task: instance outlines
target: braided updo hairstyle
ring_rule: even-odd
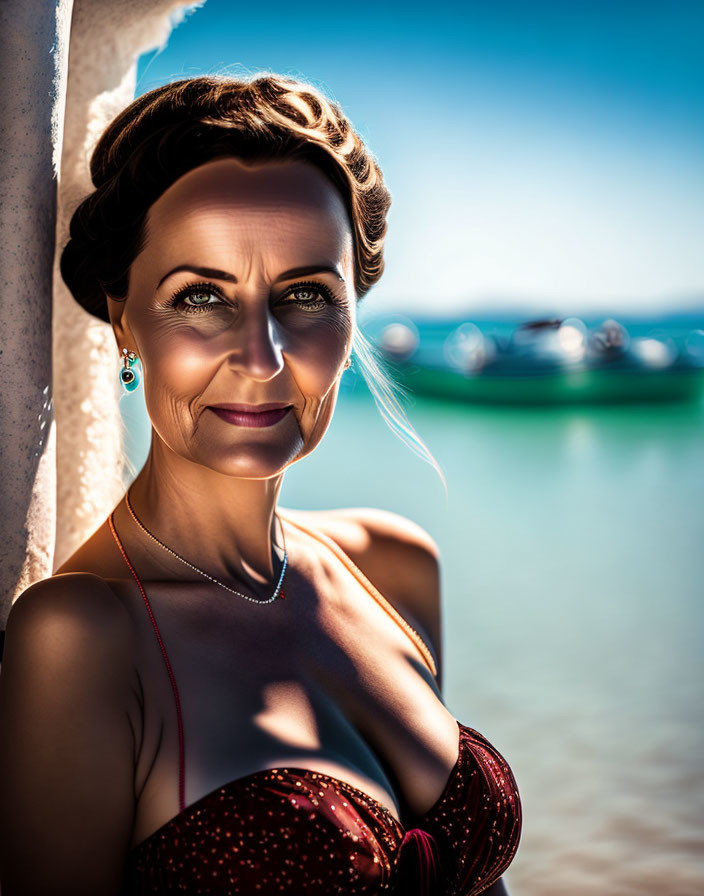
[[[315,87],[286,76],[266,72],[248,80],[216,75],[179,80],[154,89],[135,100],[110,123],[99,139],[90,159],[90,173],[95,190],[76,209],[70,221],[70,238],[61,254],[60,268],[63,279],[77,302],[90,313],[108,322],[106,294],[116,299],[127,298],[130,266],[145,244],[147,210],[183,174],[217,157],[229,156],[258,161],[291,159],[306,160],[322,170],[342,194],[354,237],[354,288],[359,301],[380,278],[384,269],[383,248],[387,226],[386,215],[392,201],[377,163],[336,102],[327,99]]]

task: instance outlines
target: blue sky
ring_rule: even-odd
[[[247,6],[221,0],[208,0],[183,19],[160,52],[145,54],[139,61],[137,95],[173,79],[218,71],[239,75],[269,69],[310,81],[340,103],[379,160],[392,196],[384,277],[363,301],[368,310],[447,312],[503,307],[555,313],[651,311],[704,305],[704,2],[544,2],[538,1],[419,5],[405,3],[252,3]]]

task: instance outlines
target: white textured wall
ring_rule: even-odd
[[[118,352],[110,328],[79,309],[58,275],[58,250],[54,286],[54,366],[57,431],[57,523],[55,566],[59,565],[102,521],[122,495],[124,467],[122,458],[119,415]],[[141,0],[75,0],[72,18],[66,113],[58,202],[57,249],[65,245],[71,213],[91,188],[88,171],[89,156],[102,130],[134,97],[138,55],[167,41],[171,18],[188,5],[178,0],[152,0],[147,5]]]
[[[0,4],[0,240],[0,628],[4,629],[12,600],[27,585],[51,572],[54,537],[55,504],[54,487],[55,463],[51,385],[51,284],[56,212],[56,182],[52,156],[52,143],[61,139],[57,129],[52,133],[54,66],[65,72],[65,43],[57,42],[57,9],[42,0],[4,0]],[[59,34],[67,35],[70,2],[61,5]]]
[[[169,0],[63,0],[56,5],[42,0],[1,0],[0,5],[0,155],[0,284],[0,628],[4,628],[12,601],[32,582],[47,576],[101,523],[123,491],[124,473],[117,382],[118,354],[109,326],[90,317],[75,304],[58,273],[58,256],[67,238],[69,216],[92,187],[87,170],[90,153],[106,124],[134,98],[138,55],[165,43],[171,30],[187,10],[204,4]]]

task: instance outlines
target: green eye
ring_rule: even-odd
[[[211,283],[196,283],[188,286],[176,292],[169,300],[169,304],[173,307],[187,313],[194,313],[204,311],[210,311],[225,304],[220,293]]]
[[[316,296],[320,299],[319,293],[315,290],[307,287],[303,287],[296,290],[292,294],[298,295],[300,297],[301,292],[305,297],[306,293],[311,298],[303,300],[306,301],[314,300]]]
[[[294,286],[285,297],[287,304],[295,304],[303,308],[308,308],[316,310],[328,304],[332,304],[333,300],[332,294],[324,284],[313,282],[304,282]]]
[[[208,300],[215,295],[209,292],[204,291],[202,292],[195,292],[187,294],[182,300],[184,304],[194,306],[201,306],[209,304],[214,304]]]

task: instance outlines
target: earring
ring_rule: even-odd
[[[141,363],[135,353],[123,347],[122,354],[123,367],[120,370],[119,374],[120,382],[124,390],[128,392],[136,390],[140,384],[141,380]]]
[[[345,360],[344,368],[347,369],[350,367],[352,362],[350,358],[348,357],[346,361]]]

